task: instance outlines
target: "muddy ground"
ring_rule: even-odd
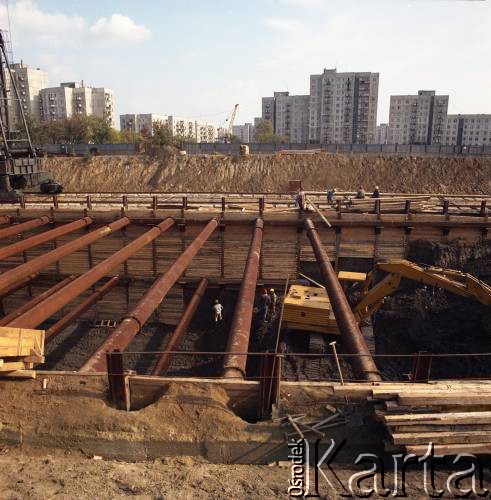
[[[66,191],[83,192],[87,191],[130,192],[168,191],[255,192],[286,191],[289,179],[301,179],[305,188],[311,190],[323,190],[328,186],[334,186],[341,190],[356,190],[361,183],[369,191],[377,184],[383,192],[402,192],[464,194],[488,194],[491,190],[491,158],[455,158],[341,155],[323,153],[303,155],[254,155],[247,158],[209,155],[177,156],[172,155],[154,156],[104,156],[88,158],[48,158],[44,160],[45,167],[54,174],[54,178],[64,186]]]
[[[290,498],[287,492],[291,473],[288,462],[284,462],[280,466],[232,465],[211,464],[205,461],[186,457],[132,463],[120,461],[98,460],[75,451],[69,452],[56,451],[4,449],[0,456],[0,488],[2,500],[46,500],[55,498],[66,499],[93,499],[108,500],[126,498],[145,500],[157,500],[169,498],[183,500],[206,499],[280,499]],[[431,487],[428,480],[425,492],[423,471],[410,466],[405,476],[407,498],[430,498],[428,493],[437,494]],[[444,490],[443,498],[456,498],[446,490],[446,480],[456,470],[436,464],[435,469],[435,488]],[[362,469],[341,465],[333,465],[334,470],[342,484],[347,488],[351,476]],[[337,485],[335,491],[320,478],[318,491],[322,499],[340,498],[341,486]],[[385,487],[393,490],[403,483],[399,473],[396,482],[394,471],[389,468],[385,474]],[[491,479],[488,465],[484,465],[483,485],[489,487]],[[360,485],[368,491],[373,484],[368,481]],[[470,486],[468,479],[461,484],[462,491]],[[370,498],[388,498],[374,493]],[[326,470],[329,478],[335,483],[334,477]],[[476,494],[469,498],[477,498]]]

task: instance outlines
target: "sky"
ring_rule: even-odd
[[[491,0],[116,0],[9,0],[9,10],[14,59],[49,72],[50,85],[56,86],[62,81],[84,81],[87,85],[108,87],[114,90],[117,113],[151,113],[201,119],[222,126],[236,103],[240,104],[236,123],[246,122],[261,114],[261,97],[271,95],[275,91],[289,91],[293,94],[309,94],[309,74],[321,73],[324,68],[335,68],[339,71],[368,71],[380,73],[378,122],[388,121],[389,95],[414,94],[421,89],[437,90],[439,94],[450,95],[449,113],[491,113]],[[0,27],[8,30],[6,0],[0,0]]]

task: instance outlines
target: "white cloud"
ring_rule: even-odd
[[[151,31],[143,25],[138,25],[129,17],[119,14],[112,14],[109,18],[103,17],[97,20],[94,25],[90,27],[90,33],[98,40],[104,44],[112,46],[127,42],[135,43],[147,40],[151,37]]]
[[[285,33],[292,33],[300,31],[303,27],[302,23],[296,20],[287,18],[268,18],[263,21],[268,27],[276,31],[279,31]]]
[[[289,6],[307,8],[313,8],[311,7],[319,8],[323,6],[325,2],[322,0],[280,0],[280,3]]]

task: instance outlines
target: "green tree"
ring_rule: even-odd
[[[174,145],[174,138],[171,130],[167,123],[157,122],[153,126],[153,136],[151,141],[153,145],[161,146]]]
[[[272,123],[268,120],[264,120],[258,124],[255,128],[255,137],[257,142],[262,143],[270,143],[274,142],[274,138],[275,136]]]

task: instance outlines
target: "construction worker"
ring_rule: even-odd
[[[336,192],[336,188],[334,187],[327,190],[327,201],[329,204],[333,204],[334,200],[334,197]]]
[[[278,300],[278,296],[276,295],[275,291],[272,287],[269,292],[270,302],[269,311],[270,309],[270,320],[273,320],[276,314],[276,309]]]
[[[268,323],[268,315],[269,311],[270,311],[271,299],[266,288],[262,288],[260,297],[261,311],[264,323]]]
[[[213,308],[214,312],[214,316],[215,324],[222,321],[223,306],[222,305],[217,298],[214,302]]]
[[[296,204],[300,211],[303,211],[305,206],[305,190],[304,192],[303,188],[300,188],[297,193],[296,198]]]
[[[356,199],[364,199],[365,197],[365,191],[362,185],[358,189],[356,196]]]
[[[380,193],[378,185],[377,187],[376,185],[372,195],[372,198],[376,199],[380,198]]]

